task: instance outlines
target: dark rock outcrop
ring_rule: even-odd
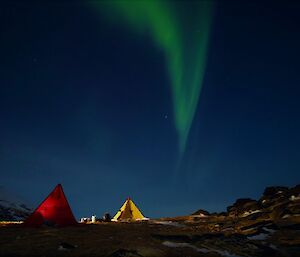
[[[209,216],[211,214],[207,211],[202,209],[200,209],[198,210],[191,215],[198,215],[203,216],[201,215],[205,216]]]
[[[267,187],[264,191],[263,196],[268,197],[272,197],[276,195],[283,194],[287,193],[289,190],[289,188],[288,187],[276,186],[274,187]]]
[[[227,207],[227,211],[229,216],[238,216],[242,215],[246,212],[249,212],[254,211],[260,209],[260,207],[257,201],[249,198],[242,198],[244,199],[239,199],[231,206]]]

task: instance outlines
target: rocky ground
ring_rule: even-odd
[[[20,224],[12,224],[2,223],[0,230],[0,256],[108,256],[112,257],[171,256],[247,256],[251,257],[258,256],[266,257],[273,256],[300,256],[300,185],[293,188],[277,187],[267,188],[261,198],[257,201],[250,199],[239,199],[231,206],[227,208],[227,212],[210,214],[202,210],[198,211],[191,215],[181,217],[167,218],[138,223],[114,223],[82,224],[75,227],[61,228],[51,228],[47,227],[37,228],[25,228]]]

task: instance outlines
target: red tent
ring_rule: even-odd
[[[62,188],[61,184],[58,184],[55,188],[49,195],[38,207],[25,221],[24,224],[27,226],[40,226],[44,224],[52,226],[69,226],[77,224],[77,222],[72,212]]]

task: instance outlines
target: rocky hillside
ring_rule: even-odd
[[[275,220],[281,219],[285,219],[291,216],[295,216],[300,215],[300,185],[291,188],[285,187],[270,187],[266,188],[262,196],[259,200],[255,200],[247,198],[243,199],[239,199],[231,206],[227,207],[227,215],[231,217],[245,217],[250,216],[251,218],[262,217],[269,218]]]
[[[188,216],[161,219],[165,222],[171,222],[171,224],[183,227],[183,230],[191,230],[188,235],[184,234],[181,238],[176,235],[160,235],[160,240],[167,240],[173,246],[180,246],[176,243],[182,243],[187,244],[191,247],[196,247],[202,249],[213,249],[213,253],[228,253],[228,256],[300,256],[300,185],[291,188],[285,187],[270,187],[266,188],[261,198],[257,200],[246,198],[236,200],[234,204],[228,207],[226,212],[210,214],[204,210],[200,210]]]
[[[0,187],[0,221],[13,221],[24,220],[32,211],[25,203],[24,205],[24,201],[19,199],[20,198],[7,191],[2,187]]]

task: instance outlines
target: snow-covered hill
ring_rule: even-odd
[[[13,221],[24,220],[32,211],[32,210],[29,206],[25,204],[23,200],[19,197],[0,186],[0,221]]]

